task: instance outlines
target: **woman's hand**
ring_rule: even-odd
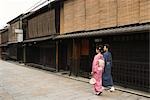
[[[98,67],[98,70],[103,70],[103,68],[102,67]]]

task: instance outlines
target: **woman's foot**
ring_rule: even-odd
[[[94,94],[98,96],[101,95],[102,92],[97,92],[98,93]]]
[[[116,89],[112,86],[109,90],[110,92],[114,92],[115,90]]]

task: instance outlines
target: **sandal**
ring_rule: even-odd
[[[101,95],[102,92],[97,92],[96,94],[97,96]]]

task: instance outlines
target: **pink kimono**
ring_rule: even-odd
[[[92,66],[93,78],[95,78],[96,82],[96,84],[94,84],[94,91],[97,92],[102,92],[103,91],[102,84],[102,75],[104,67],[104,65],[100,66],[99,65],[98,59],[99,60],[100,59],[104,60],[103,55],[99,53],[96,55],[95,55]],[[99,67],[103,68],[101,69],[97,68]]]

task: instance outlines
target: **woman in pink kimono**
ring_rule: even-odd
[[[96,83],[94,85],[94,90],[96,95],[100,95],[101,94],[103,90],[102,83],[102,75],[104,67],[104,59],[102,54],[101,53],[103,49],[103,47],[101,46],[97,46],[96,49],[96,53],[97,53],[94,58],[92,66],[92,73],[91,71],[92,76],[96,81]]]

